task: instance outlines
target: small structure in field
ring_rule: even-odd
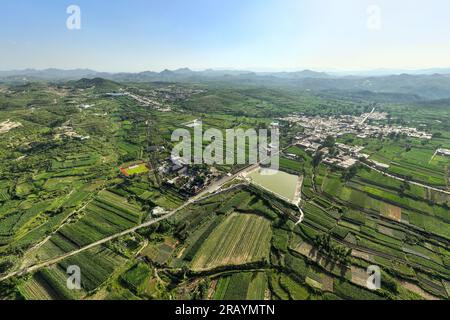
[[[442,149],[438,149],[436,152],[437,155],[445,156],[450,157],[450,151],[449,149],[445,149],[441,148]]]

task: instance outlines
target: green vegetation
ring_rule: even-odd
[[[450,255],[450,195],[427,186],[448,191],[450,158],[434,154],[438,148],[450,148],[449,102],[412,102],[405,97],[397,99],[380,94],[305,91],[289,87],[260,87],[248,84],[233,86],[223,82],[197,84],[183,83],[119,83],[97,78],[57,83],[0,84],[0,123],[9,119],[22,125],[0,134],[0,274],[4,275],[47,261],[48,265],[7,279],[0,295],[1,299],[257,299],[449,299]],[[262,176],[257,170],[249,175],[253,184],[239,178],[229,182],[219,192],[188,202],[191,197],[218,179],[243,169],[242,165],[199,165],[173,171],[173,163],[169,162],[172,131],[200,118],[205,129],[266,128],[273,122],[279,122],[281,134],[280,172],[273,176]],[[362,138],[352,135],[327,138],[323,145],[333,151],[339,143],[363,147],[369,159],[390,165],[385,171],[397,179],[359,165],[347,170],[322,163],[326,153],[314,154],[293,143],[305,128],[280,119],[296,112],[312,116],[357,115],[372,110],[373,100],[382,102],[375,108],[390,115],[379,123],[409,126],[433,133],[433,139],[426,140],[398,135]],[[382,268],[383,287],[374,293],[365,287],[365,268],[375,264]],[[67,266],[78,265],[82,271],[82,290],[74,291],[66,288]],[[127,91],[153,100],[149,107],[121,92]],[[291,203],[302,178],[299,207],[305,216],[301,222],[299,208]],[[123,232],[156,218],[156,222],[134,232]],[[164,215],[184,205],[172,215]],[[101,240],[121,234],[110,241]]]
[[[204,270],[229,265],[238,265],[255,262],[262,261],[268,258],[269,242],[271,236],[270,225],[269,221],[264,218],[254,215],[233,213],[222,222],[206,240],[196,254],[193,260],[192,265],[193,270]]]

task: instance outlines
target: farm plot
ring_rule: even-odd
[[[396,221],[400,222],[402,218],[402,210],[401,208],[390,204],[384,203],[383,204],[380,209],[382,215],[387,217],[395,221]]]
[[[10,198],[10,196],[7,189],[0,189],[0,202],[9,200]]]
[[[143,263],[139,263],[121,275],[121,279],[125,286],[134,292],[137,293],[143,292],[146,288],[148,284],[149,279],[152,274],[152,271],[148,265]]]
[[[84,216],[77,221],[69,224],[63,227],[48,240],[40,249],[38,255],[48,258],[56,256],[62,253],[67,252],[99,240],[107,236],[124,230],[133,227],[141,221],[142,214],[137,206],[131,204],[124,198],[107,191],[102,191],[94,200],[90,202],[84,210]]]
[[[350,300],[386,300],[384,298],[374,292],[361,288],[346,281],[341,279],[335,279],[334,286],[336,294],[340,297]]]
[[[289,294],[289,298],[292,300],[304,300],[308,299],[309,295],[307,288],[297,282],[292,278],[284,274],[281,274],[279,282],[281,287],[282,288]]]
[[[270,223],[267,219],[253,214],[241,214],[233,213],[224,220],[212,233],[207,239],[195,256],[191,265],[193,270],[198,271],[212,269],[220,266],[231,265],[239,265],[247,263],[260,261],[268,257],[272,232],[271,233]]]
[[[80,267],[82,277],[81,278],[81,286],[84,291],[91,292],[107,280],[116,269],[124,263],[126,262],[126,258],[105,247],[98,247],[88,251],[80,253],[74,256],[68,258],[59,263],[57,266],[65,272],[69,266],[76,265]]]
[[[267,278],[264,272],[253,273],[247,272],[242,272],[240,273],[235,273],[230,276],[220,278],[217,284],[214,296],[214,300],[264,300],[267,283]]]
[[[141,252],[141,256],[143,256],[152,261],[160,265],[166,264],[168,260],[172,254],[177,244],[173,239],[167,238],[164,242],[157,244],[150,244]]]
[[[49,299],[66,300],[79,299],[98,287],[111,276],[115,269],[126,261],[125,258],[104,247],[98,247],[65,259],[58,264],[41,270],[34,274],[32,278],[20,286],[20,290],[26,299],[35,300]],[[81,274],[81,290],[69,290],[66,284],[68,277],[67,271],[69,266],[75,266],[79,266]]]
[[[25,299],[30,300],[73,300],[81,298],[85,293],[84,291],[72,290],[68,290],[66,283],[68,276],[65,271],[58,266],[53,266],[43,269],[34,274],[32,278],[18,287]]]
[[[95,154],[91,155],[88,155],[84,154],[77,158],[69,159],[62,161],[53,160],[51,166],[52,171],[54,171],[64,169],[68,169],[80,167],[84,167],[91,166],[96,164],[99,158],[99,156]]]

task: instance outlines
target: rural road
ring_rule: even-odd
[[[375,112],[375,108],[373,108],[371,112],[365,116],[363,120],[362,120],[360,124],[361,124],[361,125],[365,123],[370,116]]]
[[[12,272],[0,277],[0,282],[15,276],[19,276],[33,272],[45,267],[55,264],[67,258],[113,240],[137,231],[138,230],[147,227],[171,217],[181,210],[194,203],[210,193],[213,193],[219,191],[222,185],[232,180],[242,173],[253,169],[259,166],[260,162],[256,164],[250,165],[242,169],[230,176],[226,176],[214,182],[209,186],[198,194],[192,197],[182,205],[165,215],[161,217],[154,219],[148,221],[129,229],[117,233],[65,254],[52,259],[47,260]]]
[[[363,164],[363,165],[379,173],[391,178],[395,179],[399,181],[405,182],[405,181],[411,184],[419,186],[438,192],[444,193],[448,195],[450,195],[450,191],[448,191],[434,187],[417,182],[413,181],[407,181],[407,180],[391,174],[387,173],[372,166],[362,162],[360,163]]]
[[[181,206],[161,217],[154,219],[148,221],[129,229],[117,233],[65,254],[52,259],[37,263],[32,265],[9,273],[0,277],[0,282],[8,279],[12,277],[27,274],[48,266],[55,264],[67,258],[113,240],[137,231],[138,230],[147,227],[164,220],[168,219],[181,210],[198,201],[210,193],[218,192],[224,184],[234,179],[241,174],[245,172],[250,171],[258,167],[260,163],[268,159],[268,157],[255,164],[249,165],[241,169],[232,175],[223,177],[220,179],[214,182],[198,194],[192,197]],[[271,156],[270,157],[276,156],[293,145],[289,145]],[[303,220],[303,215],[300,220]]]
[[[213,184],[202,192],[186,201],[184,204],[165,215],[161,217],[154,219],[148,221],[134,227],[112,235],[70,252],[52,259],[47,260],[16,271],[10,273],[4,276],[0,277],[0,282],[12,277],[26,274],[57,263],[67,258],[90,249],[97,246],[108,242],[137,231],[138,230],[152,225],[169,218],[181,210],[201,199],[204,195],[208,194],[211,190],[215,191],[222,185],[234,178],[237,174],[232,176],[220,179],[219,181]]]

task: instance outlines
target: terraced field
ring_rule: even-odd
[[[214,294],[214,299],[219,300],[264,300],[267,286],[267,277],[265,273],[261,272],[255,273],[244,272],[240,273],[235,273],[230,276],[227,276],[219,279]]]
[[[33,300],[38,300],[42,299],[53,300],[80,299],[91,291],[98,287],[109,278],[116,268],[123,264],[126,260],[124,257],[104,247],[98,247],[71,257],[62,261],[56,265],[43,269],[34,274],[32,278],[22,284],[20,290],[26,299]],[[80,267],[81,277],[81,290],[69,290],[66,284],[68,277],[67,271],[69,266],[75,266]]]
[[[83,216],[78,220],[64,226],[53,235],[39,250],[36,255],[41,259],[48,259],[79,248],[104,238],[109,235],[125,230],[138,224],[142,218],[142,214],[139,207],[130,203],[124,198],[111,192],[104,190],[99,193],[86,207],[83,211]]]
[[[203,244],[195,256],[192,263],[192,269],[196,271],[211,269],[221,266],[230,265],[239,265],[252,262],[255,262],[267,259],[269,253],[271,234],[270,222],[266,218],[251,214],[243,214],[233,213],[226,218],[212,233]]]

